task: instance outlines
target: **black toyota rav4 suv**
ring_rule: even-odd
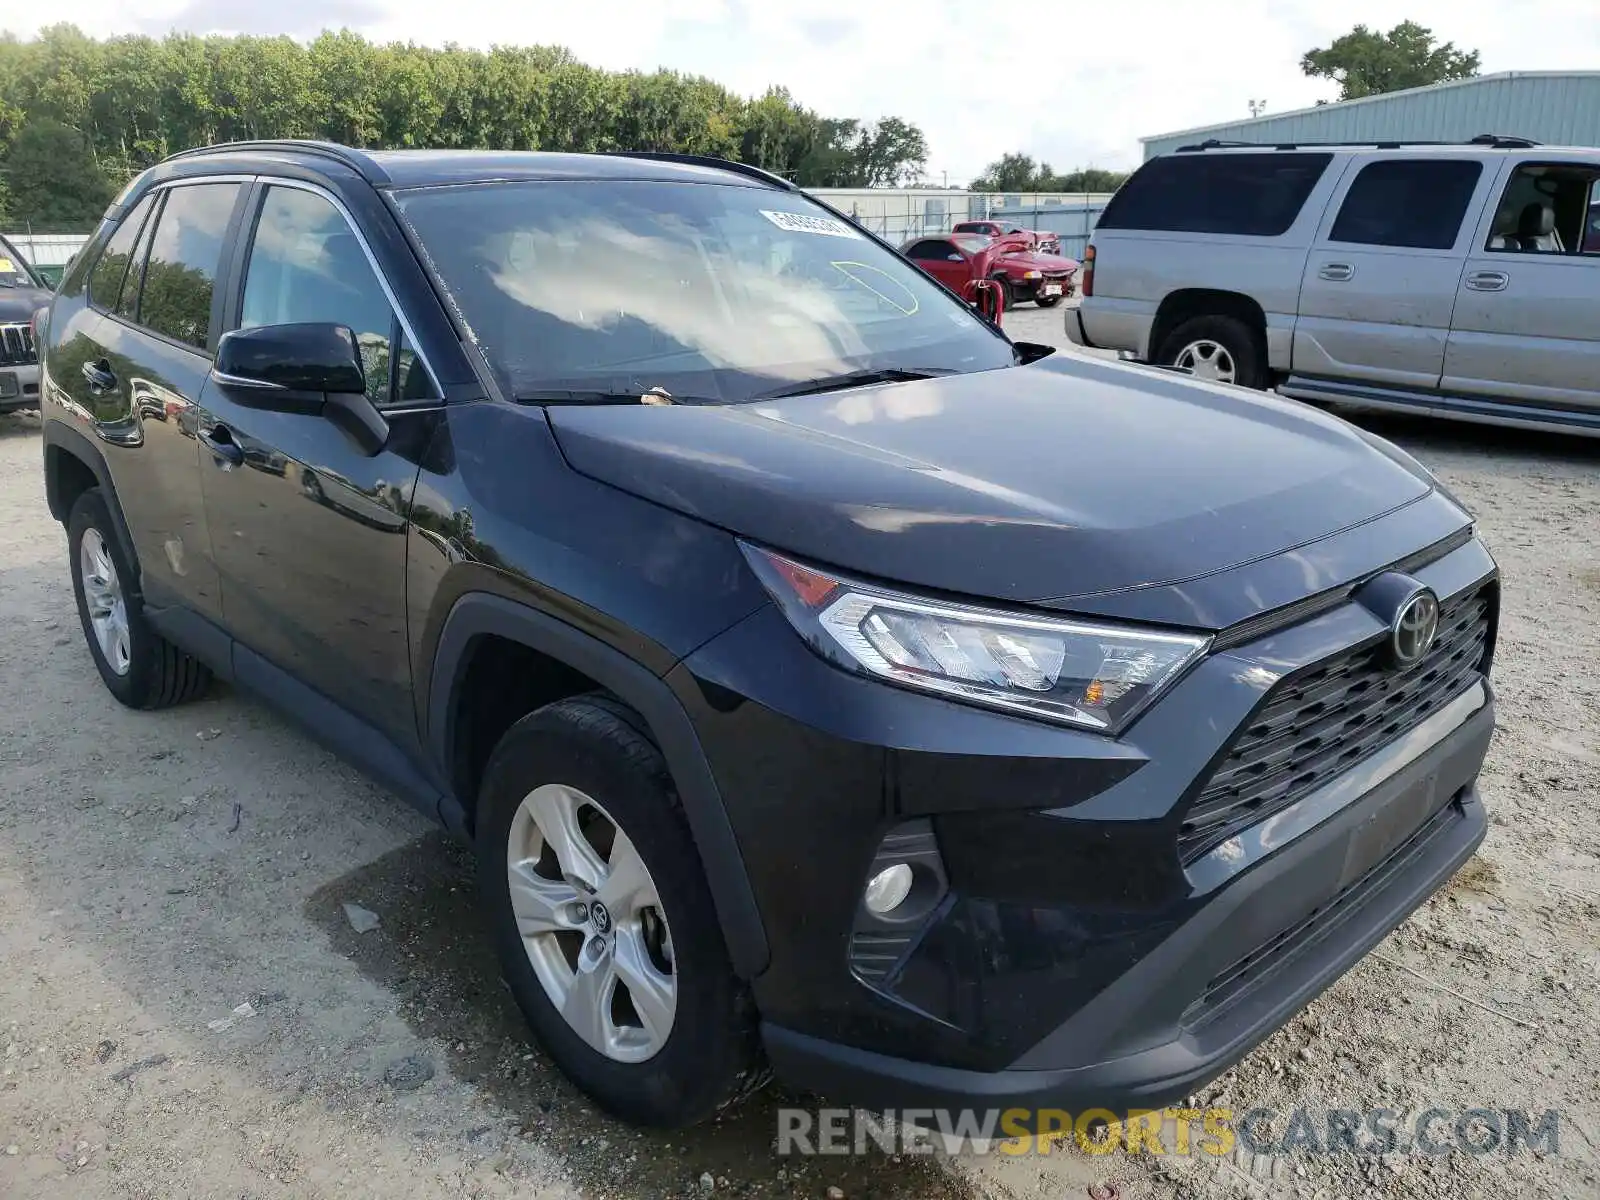
[[[735,164],[676,156],[358,151],[322,144],[247,143],[181,154],[142,174],[113,204],[41,324],[48,503],[69,534],[71,580],[91,656],[118,701],[149,709],[199,695],[213,675],[259,694],[477,848],[485,914],[510,987],[550,1056],[605,1108],[663,1126],[700,1119],[767,1078],[872,1107],[1150,1106],[1190,1093],[1276,1029],[1445,882],[1485,834],[1476,781],[1495,719],[1488,675],[1498,608],[1498,574],[1466,511],[1396,447],[1302,404],[1017,343],[871,236],[778,178]]]

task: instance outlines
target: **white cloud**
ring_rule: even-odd
[[[435,44],[560,43],[588,62],[614,69],[664,66],[707,75],[745,94],[781,83],[805,103],[831,115],[899,115],[921,126],[930,139],[932,170],[963,182],[1004,151],[1021,149],[1062,169],[1083,165],[1129,166],[1139,158],[1138,137],[1247,116],[1250,99],[1266,99],[1270,112],[1302,107],[1335,94],[1331,82],[1306,79],[1299,71],[1299,56],[1360,22],[1384,28],[1412,18],[1461,47],[1481,50],[1484,71],[1592,68],[1600,59],[1600,25],[1592,0],[1521,0],[1512,8],[1490,0],[1234,0],[1224,5],[1185,0],[1126,0],[1114,4],[1064,5],[1057,0],[1011,0],[989,5],[943,0],[811,0],[799,7],[764,0],[612,0],[599,4],[506,5],[503,0],[331,0],[283,0],[253,17],[249,28],[309,36],[328,20],[345,20],[367,36]],[[239,3],[222,0],[56,0],[43,18],[35,6],[18,32],[63,19],[100,34],[160,28],[175,20],[197,33],[238,23]]]

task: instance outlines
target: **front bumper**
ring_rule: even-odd
[[[1483,836],[1483,816],[1473,788],[1494,721],[1487,679],[1474,673],[1411,727],[1211,849],[1179,850],[1193,800],[1285,681],[1380,638],[1386,628],[1362,605],[1347,600],[1281,625],[1268,617],[1247,619],[1117,740],[971,707],[840,672],[810,652],[774,608],[763,608],[691,655],[667,676],[694,724],[729,814],[771,952],[768,966],[751,980],[772,1061],[786,1082],[873,1104],[1147,1102],[1184,1094],[1246,1052],[1342,972],[1445,880]],[[889,845],[937,864],[939,899],[899,933],[864,926],[861,890]],[[1489,626],[1482,662],[1492,651],[1494,564],[1481,542],[1449,540],[1410,571],[1443,597],[1488,596]],[[1364,873],[1440,811],[1439,826],[1370,879]],[[1271,595],[1264,563],[1229,584],[1255,595]],[[1366,533],[1366,554],[1383,540],[1398,518]],[[1340,911],[1300,930],[1308,916]]]
[[[1494,728],[1493,702],[1484,683],[1467,700],[1476,706],[1447,737],[1327,821],[1230,884],[1121,978],[1009,1067],[998,1071],[965,1070],[874,1053],[765,1023],[762,1031],[772,1066],[785,1083],[874,1108],[939,1108],[1112,1109],[1154,1108],[1183,1099],[1222,1073],[1322,992],[1445,883],[1483,841],[1486,817],[1474,783]],[[1373,841],[1375,828],[1389,836]]]
[[[40,403],[39,382],[40,376],[38,363],[0,365],[0,413],[39,408]]]

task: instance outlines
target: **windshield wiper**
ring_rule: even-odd
[[[514,399],[520,403],[593,405],[620,404],[645,405],[669,405],[683,403],[717,403],[717,401],[695,397],[677,397],[658,386],[645,390],[624,392],[616,391],[581,389],[541,389],[517,394]]]
[[[766,400],[820,393],[873,384],[914,381],[956,373],[949,368],[888,368],[861,370],[817,378],[759,394],[752,399]]]

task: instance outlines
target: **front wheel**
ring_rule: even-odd
[[[1157,357],[1158,363],[1207,381],[1234,384],[1259,390],[1269,384],[1262,339],[1245,322],[1233,317],[1217,315],[1196,317],[1185,321],[1172,331],[1163,342]]]
[[[1015,308],[1018,302],[1017,290],[1008,278],[1002,275],[991,276],[993,282],[997,283],[1000,287],[1002,296],[1004,310],[1008,312]]]
[[[703,871],[664,762],[636,713],[598,693],[557,702],[522,719],[504,736],[491,757],[483,783],[477,840],[481,881],[505,977],[528,1022],[557,1065],[602,1108],[635,1124],[673,1129],[703,1120],[766,1082],[751,996],[733,973]]]

